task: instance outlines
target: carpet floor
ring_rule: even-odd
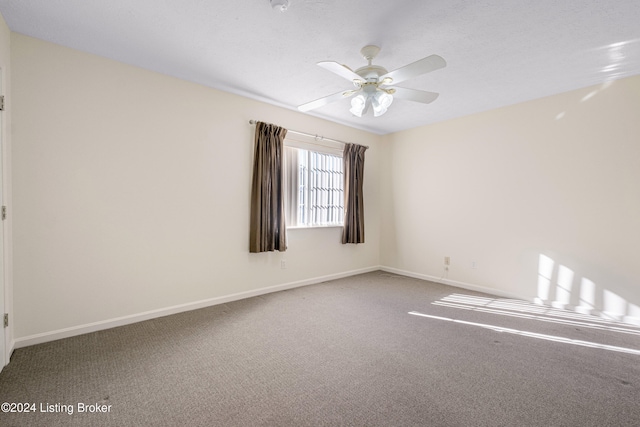
[[[0,400],[24,412],[0,412],[1,426],[500,426],[640,426],[640,328],[565,311],[502,298],[379,271],[266,295],[15,350],[11,363],[0,374]]]

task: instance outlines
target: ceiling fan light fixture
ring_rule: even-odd
[[[374,117],[380,116],[386,113],[388,108],[393,101],[393,96],[388,93],[379,90],[375,94],[371,96],[373,110],[374,112]]]
[[[281,12],[285,12],[288,8],[290,3],[289,0],[270,0],[271,7],[275,10],[277,10]]]
[[[351,103],[352,107],[349,111],[354,115],[358,117],[362,117],[363,112],[365,108],[366,103],[366,99],[364,95],[360,94],[352,98]]]

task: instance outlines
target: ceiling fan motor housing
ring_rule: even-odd
[[[387,70],[383,67],[375,65],[367,65],[356,70],[355,73],[361,76],[365,81],[370,82],[378,82],[379,77],[385,74],[387,74]]]

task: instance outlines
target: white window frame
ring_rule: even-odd
[[[295,139],[287,137],[284,142],[285,146],[285,204],[287,224],[287,228],[342,227],[344,222],[344,170],[342,154],[343,145],[318,144],[314,142],[309,142],[297,137]]]

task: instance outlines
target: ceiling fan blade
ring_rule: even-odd
[[[346,90],[312,101],[298,106],[299,110],[304,112],[321,107],[330,103],[334,102],[351,97],[360,90]]]
[[[342,77],[352,82],[364,82],[363,78],[347,67],[334,61],[324,61],[316,63],[317,65]]]
[[[439,94],[437,93],[405,88],[399,87],[394,87],[393,89],[389,89],[389,91],[396,90],[393,93],[394,98],[410,100],[413,101],[428,104],[434,101],[438,98]]]
[[[391,81],[384,83],[388,85],[396,84],[408,79],[442,68],[446,67],[446,61],[441,57],[437,55],[432,55],[405,66],[389,72],[379,78],[381,82],[389,77]]]

